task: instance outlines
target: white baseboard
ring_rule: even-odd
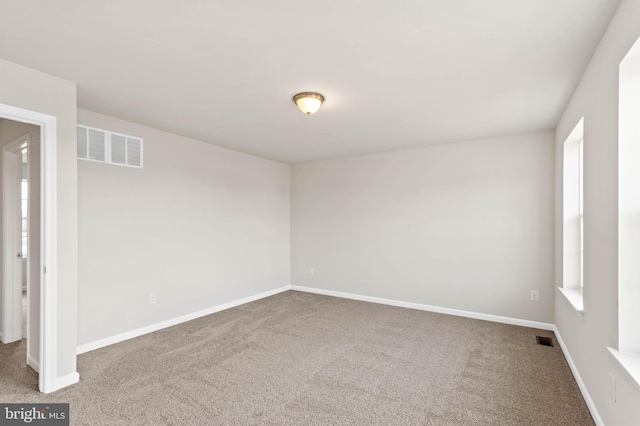
[[[576,381],[590,412],[597,426],[603,426],[604,424],[594,403],[580,375],[576,365],[573,361],[569,352],[556,326],[554,324],[554,331],[556,338],[569,365],[572,373]]]
[[[479,313],[454,309],[394,300],[353,294],[307,287],[291,285],[291,289],[298,291],[349,299],[402,307],[445,314],[521,326],[546,330],[553,331],[575,379],[591,414],[597,426],[603,426],[604,424],[580,374],[567,349],[555,324],[532,321],[512,318]]]
[[[117,343],[137,337],[179,324],[208,315],[264,298],[289,290],[290,290],[290,285],[279,288],[213,307],[147,326],[116,335],[78,346],[76,352],[78,355]]]
[[[195,319],[264,298],[289,290],[293,290],[349,299],[388,305],[439,313],[489,321],[540,329],[553,331],[556,327],[552,324],[493,315],[440,307],[409,302],[353,294],[293,285],[288,285],[276,289],[220,305],[147,326],[78,346],[76,351],[78,355],[150,333]]]
[[[74,384],[79,382],[80,376],[79,378],[79,373],[76,372],[60,377],[57,378],[55,384],[55,391],[59,390],[63,388]]]
[[[30,356],[27,360],[27,365],[29,366],[35,371],[39,373],[39,363],[34,359]]]
[[[556,326],[553,324],[527,320],[473,312],[455,309],[394,300],[353,294],[321,289],[292,285],[290,289],[298,291],[324,295],[342,298],[388,305],[413,309],[451,315],[494,322],[533,328],[554,331]]]
[[[244,304],[287,291],[292,290],[323,295],[387,305],[432,312],[507,324],[553,331],[567,361],[596,425],[600,426],[604,424],[570,355],[555,324],[513,318],[415,303],[327,290],[293,285],[288,285],[279,288],[196,312],[148,326],[82,345],[77,347],[77,354],[81,354],[169,327]],[[56,390],[78,382],[79,378],[78,372],[59,378],[56,382]],[[30,359],[30,365],[37,371],[38,365],[34,360]]]

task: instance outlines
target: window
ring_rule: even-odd
[[[140,138],[116,133],[100,129],[79,125],[77,127],[77,155],[79,159],[102,162],[113,164],[142,168],[142,156],[143,140]]]
[[[23,259],[27,258],[28,248],[28,192],[29,190],[27,176],[28,178],[28,159],[27,146],[21,150],[22,162],[22,176],[20,193],[21,197],[21,254]]]
[[[21,202],[22,224],[21,234],[22,242],[22,257],[26,259],[28,251],[28,187],[28,183],[26,179],[23,179],[21,183]]]
[[[640,293],[638,285],[640,281],[640,198],[640,147],[638,143],[640,138],[640,58],[640,38],[619,65],[619,104],[618,177],[618,331],[618,348],[607,348],[633,380],[640,386],[640,308]]]
[[[578,163],[578,176],[579,194],[578,209],[580,225],[579,237],[580,243],[580,252],[579,271],[580,269],[579,284],[580,288],[583,288],[584,280],[584,199],[583,164],[583,143],[584,139],[582,138],[578,143],[579,158]]]
[[[584,155],[584,119],[581,119],[564,142],[563,147],[563,283],[560,289],[579,314],[583,312],[583,297],[582,293],[584,281],[584,165],[583,159]]]

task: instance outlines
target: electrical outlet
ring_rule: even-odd
[[[156,304],[157,302],[157,294],[155,293],[151,293],[149,297],[149,303],[152,304]]]
[[[315,271],[313,267],[310,267],[309,270],[309,275],[313,276],[315,273]]]
[[[539,291],[533,290],[532,290],[530,294],[530,300],[533,301],[538,302],[539,300]]]
[[[611,398],[614,403],[616,402],[616,385],[614,376],[611,374],[609,374],[609,394]]]

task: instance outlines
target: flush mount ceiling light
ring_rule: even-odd
[[[306,114],[310,115],[318,111],[324,101],[324,98],[321,94],[313,92],[302,92],[304,93],[299,93],[294,96],[293,100],[301,111]]]

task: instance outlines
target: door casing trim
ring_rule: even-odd
[[[57,118],[54,116],[0,103],[0,117],[12,120],[40,126],[41,154],[40,164],[41,172],[41,187],[40,191],[41,209],[40,215],[41,237],[40,251],[41,257],[40,281],[39,368],[39,390],[44,393],[49,393],[58,389],[60,384],[57,379],[57,274]]]

